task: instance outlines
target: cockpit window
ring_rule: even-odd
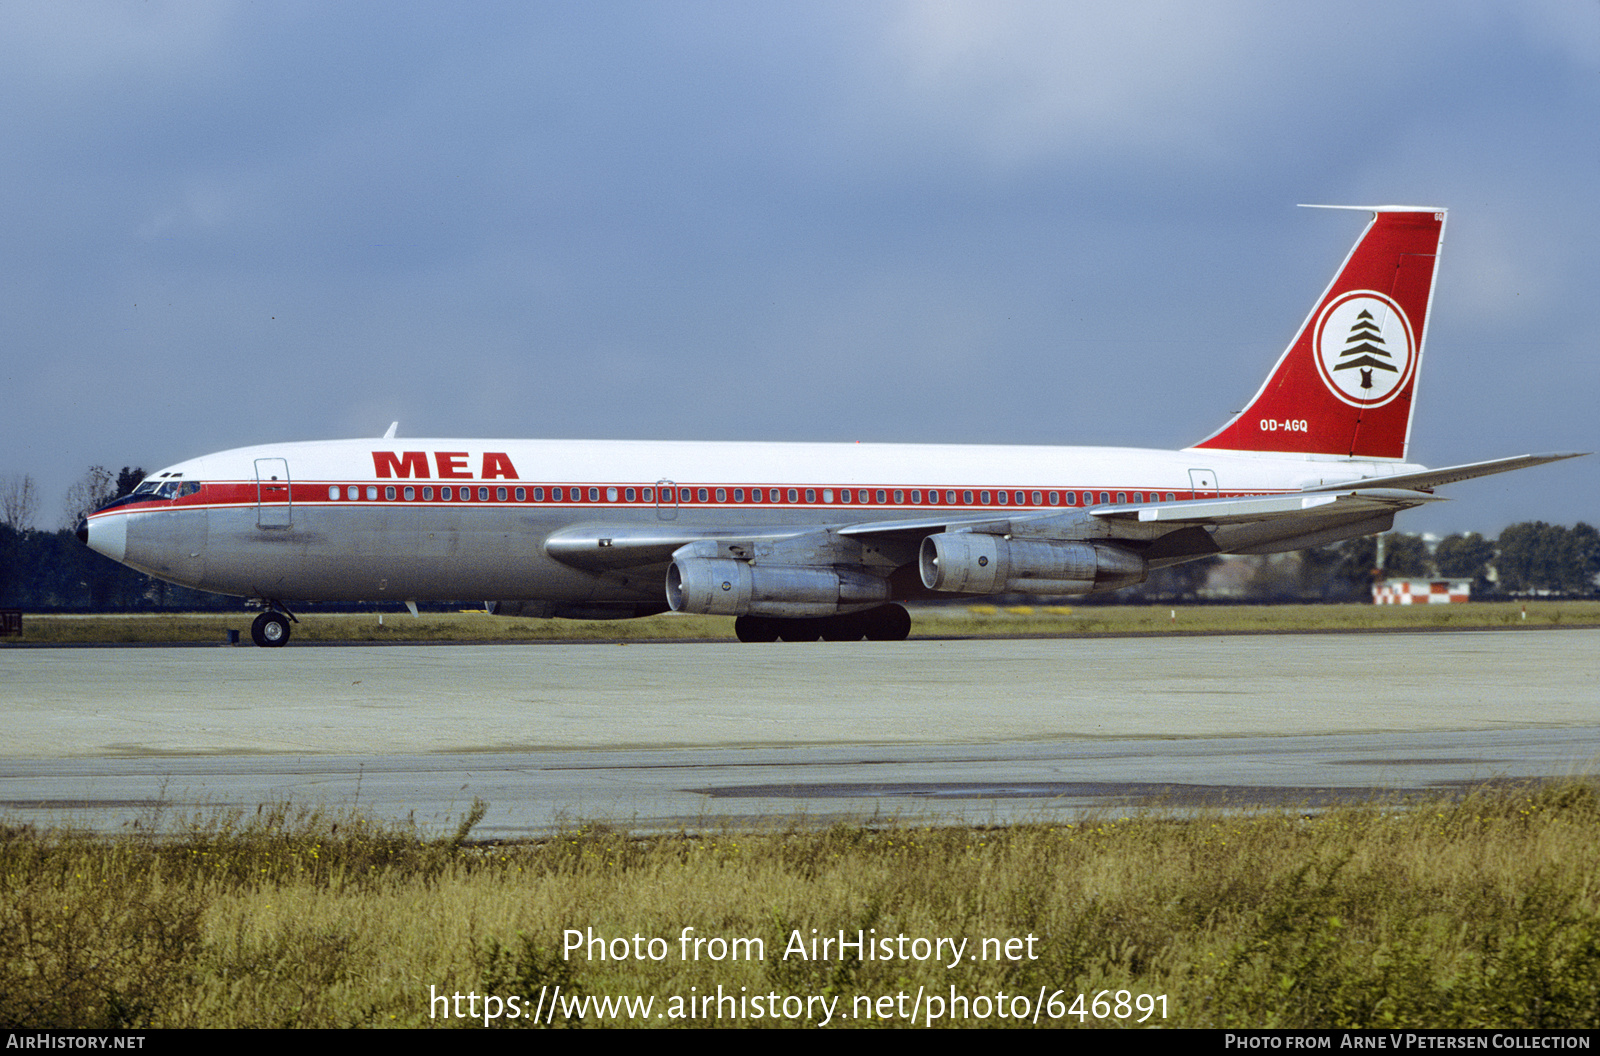
[[[201,481],[185,481],[180,478],[159,480],[147,480],[139,484],[130,495],[125,498],[129,501],[149,501],[153,499],[170,500],[196,494],[201,490]]]

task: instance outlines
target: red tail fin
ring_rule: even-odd
[[[1252,402],[1222,429],[1198,444],[1195,448],[1308,454],[1370,459],[1405,459],[1409,439],[1411,416],[1445,215],[1444,209],[1388,206],[1371,208],[1375,216]]]

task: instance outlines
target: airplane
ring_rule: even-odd
[[[396,424],[381,438],[261,445],[197,457],[152,474],[133,493],[87,515],[76,533],[92,549],[143,572],[186,587],[261,600],[251,637],[260,646],[283,646],[297,620],[287,603],[306,601],[423,601],[485,599],[489,612],[507,616],[615,619],[674,612],[732,615],[740,641],[901,640],[911,629],[904,601],[1002,594],[1079,595],[1137,585],[1154,569],[1212,555],[1284,553],[1389,530],[1397,512],[1437,500],[1440,485],[1574,457],[1576,453],[1526,455],[1433,470],[1405,460],[1446,214],[1442,207],[1334,206],[1372,213],[1362,234],[1250,403],[1212,435],[1182,450],[1030,446],[427,439],[398,439]]]

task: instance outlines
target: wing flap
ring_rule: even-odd
[[[1436,501],[1445,501],[1442,497],[1405,489],[1389,488],[1351,489],[1347,486],[1338,493],[1322,492],[1220,499],[1207,499],[1170,503],[1101,507],[1090,511],[1090,516],[1101,520],[1178,525],[1213,525],[1238,524],[1275,520],[1289,521],[1347,517],[1353,514],[1393,512]]]

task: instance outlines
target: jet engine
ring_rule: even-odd
[[[761,565],[729,558],[678,557],[668,568],[666,579],[667,602],[673,611],[712,615],[752,615],[795,618],[829,616],[876,606],[890,600],[887,580],[866,573],[822,567],[782,565]]]
[[[980,533],[941,533],[927,536],[920,545],[919,564],[922,582],[928,589],[979,594],[1082,594],[1115,589],[1141,582],[1148,576],[1148,565],[1142,556],[1113,544],[1081,541],[1063,542],[1021,540]]]

